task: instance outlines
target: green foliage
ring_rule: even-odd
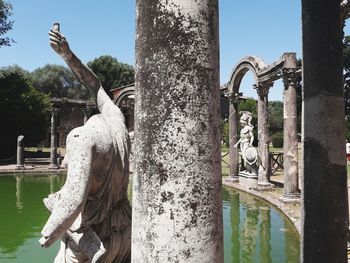
[[[21,74],[25,79],[30,80],[31,78],[31,73],[28,71],[22,68],[18,65],[14,64],[16,65],[14,65],[3,67],[0,68],[0,77],[4,77],[7,74],[14,73]]]
[[[80,83],[71,70],[66,67],[59,65],[52,65],[48,64],[43,67],[35,70],[31,74],[33,85],[35,88],[51,97],[61,98],[80,99],[85,100],[89,99],[89,90]]]
[[[274,134],[277,132],[282,132],[283,130],[283,103],[280,101],[273,101],[269,102],[268,110],[269,114],[269,132],[270,134]]]
[[[5,34],[10,30],[12,29],[14,22],[15,21],[10,20],[10,16],[12,16],[13,15],[12,10],[12,6],[11,4],[6,2],[7,1],[0,0],[0,47],[3,46],[10,46],[14,41],[11,39],[7,37],[1,37]]]
[[[350,117],[350,36],[346,36],[344,37],[343,46],[343,60],[344,80],[344,90],[345,108],[345,113],[348,118]]]
[[[92,70],[98,77],[104,89],[108,92],[113,88],[122,86],[134,83],[135,79],[134,78],[134,71],[133,67],[127,64],[118,62],[116,58],[108,55],[104,55],[99,57],[88,63],[88,65]]]
[[[229,124],[228,120],[222,120],[220,124],[221,132],[221,139],[224,145],[229,146]]]
[[[33,88],[29,80],[24,77],[21,73],[15,72],[8,72],[0,71],[0,111],[3,117],[2,131],[2,135],[0,138],[1,145],[0,158],[8,158],[14,156],[16,152],[16,143],[18,135],[25,135],[25,145],[35,145],[45,137],[49,125],[47,116],[50,108],[50,102],[48,97],[44,94]]]
[[[253,131],[254,137],[253,146],[255,146],[256,147],[258,143],[258,138],[257,129],[258,131],[257,122],[257,102],[253,99],[249,99],[245,100],[241,100],[238,105],[238,112],[244,111],[248,111],[252,113],[252,119],[251,123],[254,127]],[[242,128],[241,126],[239,130]]]
[[[253,99],[248,99],[244,100],[241,100],[239,103],[238,108],[238,112],[243,111],[248,111],[252,113],[252,125],[253,123],[254,127],[257,127],[257,102]]]
[[[271,136],[272,142],[274,148],[282,148],[283,146],[283,134],[282,132],[278,132],[276,133]]]
[[[349,143],[350,141],[350,119],[347,119],[346,122],[346,139]]]

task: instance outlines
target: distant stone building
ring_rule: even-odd
[[[56,109],[57,113],[56,119],[57,131],[57,143],[58,147],[65,147],[66,141],[67,136],[71,130],[75,128],[83,125],[90,115],[94,108],[94,104],[92,102],[80,100],[70,99],[62,98],[64,99],[56,98],[52,98],[51,101],[53,109]],[[50,147],[50,137],[51,139],[50,129],[48,129],[48,133],[46,138],[40,143],[40,146],[45,147]]]

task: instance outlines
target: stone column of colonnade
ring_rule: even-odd
[[[273,186],[269,181],[270,174],[269,159],[269,143],[268,120],[268,96],[269,90],[273,84],[271,81],[266,83],[258,83],[253,87],[257,90],[258,96],[258,155],[260,159],[259,169],[258,174],[258,188],[269,188]]]
[[[302,0],[303,57],[304,113],[304,180],[302,217],[302,262],[312,263],[317,262],[347,263],[348,217],[347,178],[345,148],[345,122],[343,90],[342,43],[342,25],[340,17],[340,0]]]
[[[85,124],[87,122],[88,118],[88,109],[86,108],[84,109],[82,109],[83,115],[83,123]]]
[[[229,175],[230,180],[234,181],[238,181],[239,179],[238,174],[239,170],[238,163],[239,165],[238,147],[234,147],[238,140],[237,136],[238,132],[238,99],[239,97],[237,93],[233,93],[229,95],[229,169],[230,177]]]
[[[133,189],[132,238],[132,262],[164,262],[223,263],[223,240],[222,219],[220,139],[219,122],[220,118],[218,12],[218,0],[138,0],[136,5],[137,11],[136,56],[135,137],[135,167]]]
[[[284,53],[284,67],[282,70],[282,76],[284,84],[283,101],[284,105],[283,118],[284,122],[283,126],[284,136],[283,148],[284,154],[284,185],[282,201],[289,202],[298,201],[300,198],[300,194],[298,184],[298,149],[297,126],[297,102],[296,87],[299,74],[297,67],[296,53]]]
[[[58,169],[57,160],[57,121],[58,109],[54,108],[51,111],[51,128],[50,126],[51,131],[50,146],[51,147],[50,152],[50,162],[49,169]]]

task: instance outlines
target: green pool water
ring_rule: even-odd
[[[223,192],[224,247],[225,263],[249,263],[254,262],[267,263],[271,262],[286,263],[294,263],[299,262],[299,237],[292,225],[276,208],[265,202],[248,194],[224,187]],[[52,262],[58,249],[58,243],[48,249],[41,248],[38,242],[40,231],[49,216],[42,203],[42,199],[50,193],[58,190],[64,183],[65,175],[55,175],[53,176],[0,176],[0,263],[45,263]]]

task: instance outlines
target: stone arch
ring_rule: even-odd
[[[298,154],[297,153],[297,134],[296,111],[296,79],[300,71],[297,67],[296,62],[296,53],[284,53],[277,61],[269,65],[259,58],[255,56],[248,56],[241,59],[236,65],[233,70],[229,81],[226,86],[227,94],[230,99],[229,124],[230,150],[230,174],[232,179],[238,180],[238,151],[234,146],[238,140],[237,138],[238,124],[238,114],[237,103],[240,85],[245,74],[250,70],[253,74],[255,81],[254,87],[258,95],[258,151],[260,159],[257,187],[265,188],[270,186],[269,179],[270,174],[269,159],[268,112],[268,93],[274,81],[282,77],[285,85],[284,94],[284,108],[289,112],[284,117],[284,153],[289,153],[285,155],[285,189],[284,196],[292,199],[298,196],[297,179],[297,165],[290,153]],[[294,170],[293,174],[287,174]]]
[[[263,69],[268,67],[268,66],[261,58],[254,56],[246,56],[239,61],[234,68],[231,74],[231,76],[228,85],[228,92],[231,93],[238,93],[241,82],[245,74],[250,70],[253,74],[256,83],[257,81],[258,83],[259,75],[259,74]]]
[[[126,124],[129,131],[130,132],[134,130],[134,97],[130,98],[130,97],[135,95],[135,88],[134,84],[133,84],[126,86],[117,88],[112,90],[113,96],[113,102],[120,108],[124,115],[126,119]]]
[[[119,94],[113,99],[114,103],[119,107],[123,99],[127,98],[131,95],[135,95],[135,86],[133,85],[124,88],[120,90]]]

